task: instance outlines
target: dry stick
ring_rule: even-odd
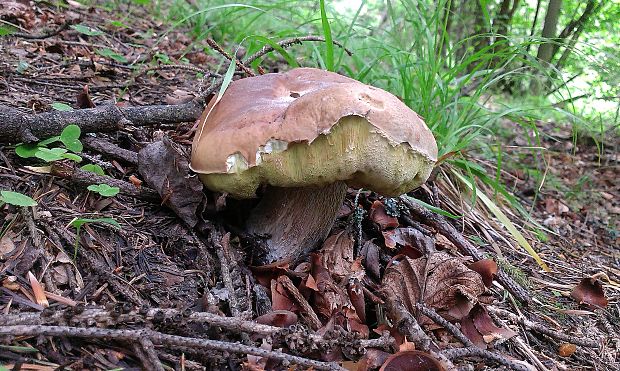
[[[443,318],[431,308],[428,307],[423,304],[417,304],[416,307],[420,312],[447,330],[465,345],[466,349],[477,348],[473,342],[467,338],[465,334],[457,327]],[[520,364],[511,361],[500,355],[495,354],[491,352],[486,351],[478,356],[495,361],[501,364],[512,368],[516,370],[528,370],[528,368]],[[450,358],[447,354],[446,358]]]
[[[22,38],[24,39],[37,40],[48,38],[56,35],[65,30],[69,28],[70,24],[69,22],[65,22],[60,26],[57,29],[49,31],[49,32],[41,34],[19,33],[14,33],[9,35],[9,36]]]
[[[126,162],[133,165],[138,165],[138,155],[136,152],[128,150],[121,148],[110,142],[101,138],[97,138],[87,136],[81,139],[81,141],[85,147],[98,152],[106,155],[112,158]]]
[[[140,346],[144,352],[149,362],[152,366],[146,369],[157,371],[165,371],[161,363],[155,350],[154,344],[152,342],[149,338],[141,338],[139,341]]]
[[[223,56],[228,60],[230,61],[234,61],[237,67],[247,74],[249,76],[256,76],[256,74],[239,60],[233,57],[221,48],[213,39],[209,38],[206,39],[207,43],[215,50]]]
[[[288,276],[284,275],[278,277],[277,281],[282,284],[285,289],[291,294],[293,300],[301,307],[302,313],[305,313],[310,326],[315,331],[322,327],[322,324],[317,315],[309,303],[300,292]]]
[[[119,188],[120,193],[140,199],[153,202],[160,202],[161,198],[157,192],[149,188],[143,186],[139,188],[131,183],[103,175],[99,175],[94,173],[76,168],[73,162],[67,161],[55,161],[51,167],[51,174],[63,178],[67,179],[72,183],[82,187],[86,187],[95,184],[105,184]]]
[[[475,347],[474,343],[468,338],[454,325],[446,320],[442,317],[436,312],[432,309],[423,304],[419,303],[415,306],[421,313],[428,317],[436,323],[442,326],[446,329],[467,347]]]
[[[514,370],[519,371],[531,371],[531,368],[523,364],[508,360],[506,358],[486,350],[481,349],[476,347],[469,347],[465,348],[460,348],[448,349],[441,352],[441,354],[451,360],[455,360],[459,358],[470,357],[479,357],[495,361],[497,363]]]
[[[230,310],[233,317],[237,317],[241,314],[235,290],[230,273],[229,262],[224,250],[224,244],[228,244],[230,235],[226,235],[222,236],[221,232],[217,231],[213,231],[211,237],[211,244],[215,247],[218,258],[220,262],[220,271],[222,276],[222,280],[226,289],[228,292],[228,298]]]
[[[312,41],[325,42],[325,38],[318,36],[310,35],[308,36],[291,38],[283,40],[277,43],[280,47],[285,48],[289,47],[295,44],[300,44],[306,41]],[[243,65],[247,65],[251,63],[257,59],[275,50],[275,48],[271,45],[265,45],[259,51],[252,55],[242,62]],[[344,47],[344,45],[337,41],[333,39],[333,44],[338,46],[344,49],[349,56],[354,55],[351,51]]]
[[[400,199],[409,209],[413,213],[423,218],[424,220],[435,228],[451,242],[459,248],[477,261],[485,259],[470,242],[464,238],[462,234],[444,218],[440,215],[434,213],[415,202],[410,200],[406,196],[401,196]],[[498,282],[502,284],[506,289],[520,301],[525,304],[529,303],[531,299],[529,293],[500,268],[496,275]]]
[[[159,322],[163,319],[181,318],[184,323],[204,323],[234,332],[254,334],[264,336],[274,336],[291,331],[280,327],[261,324],[236,317],[226,317],[206,312],[196,312],[188,313],[174,309],[165,309],[155,308],[149,309],[143,314],[136,311],[119,314],[112,314],[111,311],[100,308],[87,308],[78,313],[74,313],[71,309],[54,311],[43,316],[39,313],[26,313],[0,316],[0,325],[4,326],[25,325],[72,325],[76,326],[94,322],[100,327],[140,323],[150,323]],[[393,338],[383,336],[377,339],[361,339],[359,345],[365,348],[372,347],[388,347],[394,342]],[[325,341],[319,334],[307,334],[309,341],[319,344]]]
[[[486,306],[487,310],[491,313],[499,317],[506,317],[511,321],[523,325],[526,329],[530,329],[556,339],[562,341],[586,347],[595,348],[599,348],[600,344],[594,341],[590,341],[584,338],[570,335],[557,330],[553,330],[539,323],[534,322],[526,318],[518,316],[512,312],[492,306]]]
[[[23,336],[56,336],[98,339],[112,339],[120,341],[138,342],[142,339],[148,339],[154,344],[160,345],[188,347],[210,349],[224,352],[254,355],[292,363],[307,367],[312,367],[322,370],[345,370],[334,364],[318,361],[291,355],[277,351],[273,351],[241,344],[207,339],[192,338],[166,334],[146,329],[138,330],[120,330],[89,328],[82,328],[66,326],[49,326],[35,325],[33,326],[4,326],[0,328],[0,335]]]
[[[158,105],[138,107],[120,107],[113,105],[105,105],[94,108],[69,111],[53,111],[40,114],[26,114],[19,110],[5,105],[0,105],[0,131],[2,135],[0,141],[5,142],[13,142],[20,141],[30,143],[38,141],[43,138],[59,135],[64,128],[70,124],[75,124],[79,126],[83,133],[92,132],[112,132],[121,128],[125,125],[146,126],[164,124],[170,124],[195,121],[202,113],[204,106],[204,98],[202,102],[198,97],[187,103],[175,105]]]

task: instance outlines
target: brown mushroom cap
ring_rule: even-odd
[[[247,78],[232,82],[218,104],[211,110],[215,100],[204,110],[193,145],[191,167],[210,189],[226,192],[238,198],[253,197],[257,188],[262,184],[283,187],[323,186],[338,181],[344,181],[352,186],[368,188],[386,195],[398,195],[409,191],[426,181],[437,158],[437,146],[433,135],[419,116],[392,94],[335,73],[309,68],[298,68],[282,74],[276,73]]]

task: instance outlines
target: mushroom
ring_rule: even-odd
[[[426,181],[437,159],[437,146],[433,135],[420,117],[392,94],[335,73],[311,68],[297,68],[285,73],[274,73],[238,80],[231,83],[219,102],[211,101],[199,120],[199,127],[192,146],[191,167],[210,190],[227,193],[237,199],[254,198],[258,189],[263,189],[263,197],[247,219],[246,228],[248,233],[268,236],[266,253],[262,262],[267,263],[283,260],[298,261],[315,248],[328,234],[346,194],[347,186],[370,189],[386,196],[396,196],[411,191]]]

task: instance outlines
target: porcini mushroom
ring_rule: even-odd
[[[297,68],[285,73],[275,73],[242,79],[231,83],[218,103],[211,102],[202,115],[192,148],[191,167],[210,190],[225,192],[236,198],[253,198],[260,187],[265,186],[262,199],[246,221],[247,232],[268,236],[268,250],[263,261],[267,263],[282,260],[297,260],[312,250],[327,236],[346,193],[347,186],[370,189],[387,196],[396,196],[412,190],[426,181],[436,161],[437,147],[434,137],[421,118],[392,94],[335,73],[309,68]]]

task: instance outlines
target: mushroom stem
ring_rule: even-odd
[[[347,185],[343,182],[337,182],[323,187],[286,188],[268,187],[263,197],[246,222],[248,232],[260,235],[269,235],[267,242],[268,250],[260,262],[267,263],[283,260],[297,262],[314,249],[326,238],[334,222],[337,213],[346,195]]]

